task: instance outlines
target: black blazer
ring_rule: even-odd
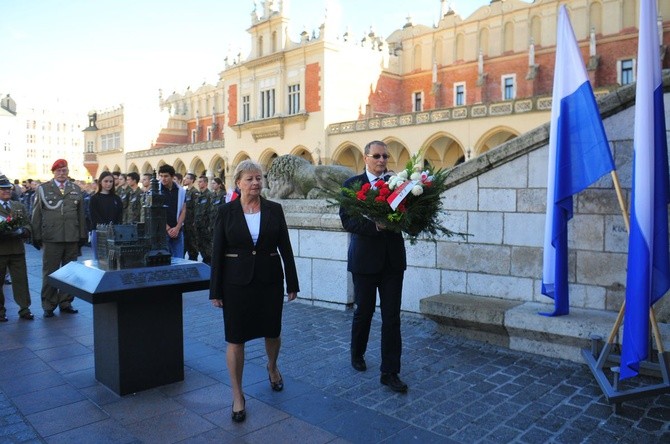
[[[262,283],[274,283],[283,281],[285,276],[287,293],[299,291],[298,278],[287,226],[281,205],[261,198],[261,216],[259,238],[254,246],[239,199],[223,205],[218,210],[215,223],[211,266],[210,299],[222,299],[225,284],[246,285],[255,280]]]
[[[340,206],[340,216],[342,224],[345,230],[351,233],[350,242],[348,250],[348,265],[347,270],[354,273],[367,274],[381,273],[386,270],[393,271],[401,271],[406,269],[406,251],[402,234],[386,230],[378,231],[373,221],[351,216]],[[351,187],[355,183],[363,184],[369,182],[367,175],[365,173],[350,178],[344,183],[344,187]]]

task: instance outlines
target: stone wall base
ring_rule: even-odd
[[[550,317],[538,314],[547,311],[548,305],[532,302],[520,302],[455,293],[434,295],[420,300],[421,313],[436,322],[441,330],[449,333],[487,342],[512,349],[527,352],[579,362],[584,362],[580,351],[585,348],[590,349],[590,339],[592,335],[598,335],[607,340],[616,320],[617,312],[589,309],[571,308],[568,316]],[[664,344],[664,349],[668,351],[670,344],[670,325],[660,323],[659,327]],[[623,327],[614,341],[621,344]]]

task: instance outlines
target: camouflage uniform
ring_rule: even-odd
[[[200,253],[203,258],[203,262],[208,264],[211,262],[212,248],[212,241],[211,226],[213,223],[209,217],[211,201],[210,199],[212,195],[211,191],[207,189],[199,193],[194,204],[195,231],[197,240],[197,246]]]
[[[226,193],[222,189],[217,192],[211,192],[210,195],[209,222],[210,220],[209,228],[210,234],[213,240],[213,229],[218,211],[219,207],[225,203]]]
[[[39,186],[37,191],[32,218],[33,237],[35,245],[43,244],[42,285],[42,306],[45,311],[52,312],[58,305],[62,311],[70,308],[74,297],[66,293],[62,293],[47,283],[47,276],[71,261],[75,261],[80,254],[80,247],[86,243],[88,238],[83,201],[84,195],[80,187],[71,181],[67,182],[62,192],[53,179]]]
[[[141,214],[142,213],[141,209],[143,205],[143,194],[142,190],[138,187],[133,192],[132,188],[128,187],[130,191],[127,196],[127,207],[124,203],[123,223],[128,224],[136,223],[140,222]]]
[[[133,190],[128,186],[120,186],[115,189],[116,194],[120,197],[123,204],[123,212],[125,213],[126,210],[128,205],[128,199],[129,193]]]
[[[186,214],[184,222],[184,250],[187,255],[189,260],[197,260],[198,256],[197,238],[196,237],[194,222],[194,205],[199,193],[199,192],[195,186],[190,186],[186,191]]]

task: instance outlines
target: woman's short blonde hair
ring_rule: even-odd
[[[239,163],[235,169],[234,174],[234,183],[236,184],[241,178],[243,174],[248,173],[260,173],[262,177],[263,171],[261,165],[249,159],[248,159]]]

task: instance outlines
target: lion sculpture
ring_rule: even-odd
[[[299,156],[291,155],[283,155],[274,159],[267,174],[267,188],[264,192],[265,197],[279,199],[312,199],[326,197],[321,190],[338,190],[344,181],[355,174],[352,170],[344,166],[330,165],[314,165]]]

